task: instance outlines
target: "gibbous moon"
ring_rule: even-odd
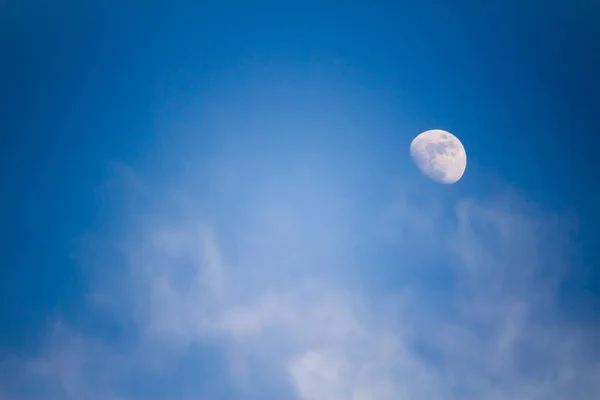
[[[435,129],[423,132],[413,139],[410,146],[410,153],[413,160],[422,173],[437,182],[445,184],[452,184],[460,180],[464,173],[466,168],[466,152],[462,144],[458,138],[450,133],[443,130]]]

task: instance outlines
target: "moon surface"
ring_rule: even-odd
[[[443,130],[433,129],[424,132],[415,137],[411,143],[410,148],[410,153],[413,160],[422,173],[438,183],[449,184],[456,183],[463,175],[465,171],[467,161],[466,152],[462,144],[458,138],[450,133]]]

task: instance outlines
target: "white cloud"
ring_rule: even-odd
[[[229,360],[230,383],[237,384],[240,398],[255,385],[256,380],[282,379],[288,395],[304,400],[468,399],[587,400],[598,394],[599,361],[585,352],[588,341],[580,328],[564,324],[554,305],[561,271],[567,265],[565,221],[544,213],[513,195],[494,202],[460,201],[448,215],[438,203],[428,206],[405,201],[390,214],[385,214],[387,230],[404,233],[394,239],[403,253],[393,263],[361,265],[365,279],[387,268],[429,268],[424,248],[435,254],[453,279],[442,294],[434,292],[423,278],[404,283],[395,295],[375,295],[342,276],[349,250],[364,237],[379,241],[376,222],[371,233],[355,221],[346,221],[345,228],[357,232],[352,235],[311,213],[320,198],[311,199],[310,207],[288,194],[281,199],[277,190],[270,192],[271,202],[252,206],[248,212],[265,224],[233,223],[234,234],[191,213],[175,219],[177,203],[168,201],[127,228],[115,246],[125,261],[115,276],[98,277],[92,307],[108,307],[115,313],[133,318],[141,332],[126,352],[68,330],[51,336],[45,353],[34,360],[16,361],[12,366],[23,371],[22,379],[51,381],[53,386],[33,396],[40,399],[140,398],[123,388],[133,375],[176,375],[178,362],[198,343],[214,344]],[[171,398],[191,398],[201,384],[190,379],[180,384],[188,388]],[[310,264],[305,275],[296,266],[299,261]],[[421,248],[411,251],[408,241],[420,241]],[[268,391],[261,393],[262,398],[283,397]]]

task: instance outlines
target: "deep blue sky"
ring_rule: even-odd
[[[597,244],[600,170],[597,159],[600,100],[600,4],[592,1],[430,1],[361,3],[343,6],[316,2],[178,2],[174,4],[88,4],[84,1],[43,4],[24,2],[0,6],[1,148],[0,355],[37,357],[55,320],[62,320],[81,332],[108,330],[113,339],[128,330],[125,320],[90,312],[85,304],[94,281],[78,255],[89,234],[109,236],[122,228],[123,210],[134,201],[114,179],[115,171],[125,164],[156,187],[172,181],[189,186],[195,175],[185,175],[186,165],[212,160],[221,151],[262,177],[267,169],[317,156],[308,174],[324,165],[323,182],[344,180],[339,189],[354,207],[374,205],[394,186],[394,170],[410,170],[410,181],[422,179],[411,168],[407,150],[410,139],[426,129],[439,128],[454,132],[466,146],[469,162],[466,175],[456,188],[424,183],[419,195],[490,198],[501,182],[550,213],[564,214],[578,226],[570,236],[571,256],[557,299],[557,312],[568,320],[596,331],[600,309],[600,257]],[[222,133],[211,119],[225,103],[224,118],[257,121],[258,130]],[[392,290],[395,274],[386,271],[365,290]],[[242,213],[244,198],[233,196],[227,227]],[[365,257],[397,257],[374,244],[365,251]],[[285,127],[290,115],[296,128],[264,133],[260,126]],[[332,120],[306,120],[301,116],[327,114],[331,104]],[[319,203],[323,199],[306,194],[306,204]],[[201,201],[220,202],[206,193]],[[269,88],[261,104],[262,85]],[[305,195],[290,191],[290,200]],[[353,113],[345,122],[335,118]]]

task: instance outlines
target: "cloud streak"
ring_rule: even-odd
[[[120,348],[111,340],[86,336],[59,323],[49,338],[44,353],[33,359],[8,359],[3,365],[17,377],[10,390],[21,398],[110,399],[152,398],[152,387],[161,386],[153,393],[171,393],[161,398],[281,398],[342,400],[391,399],[589,399],[597,392],[598,361],[585,352],[588,344],[583,329],[563,323],[555,304],[562,269],[568,265],[566,222],[525,203],[515,195],[485,204],[472,199],[461,201],[448,213],[432,212],[433,208],[408,201],[400,202],[393,217],[382,213],[387,229],[405,232],[390,245],[402,249],[403,258],[393,261],[394,268],[411,269],[433,268],[419,250],[411,251],[406,244],[408,236],[439,256],[451,279],[443,293],[436,293],[423,278],[402,283],[396,292],[373,296],[349,280],[322,279],[317,267],[311,274],[292,276],[297,270],[272,272],[299,259],[305,261],[326,260],[319,268],[343,268],[346,259],[334,249],[318,249],[320,257],[309,257],[323,230],[332,235],[325,223],[304,224],[293,216],[304,206],[300,203],[253,209],[266,221],[263,225],[236,226],[243,234],[222,239],[214,228],[192,215],[174,219],[175,202],[157,208],[133,225],[112,244],[121,259],[120,269],[104,269],[117,272],[98,279],[89,306],[135,321],[130,346]],[[183,364],[200,345],[211,347],[224,358],[218,380],[223,386],[208,389],[202,374],[181,372],[199,370],[198,360]],[[386,265],[363,265],[366,277]],[[339,236],[339,243],[350,246],[347,236]],[[224,254],[222,248],[237,249],[237,253]]]

